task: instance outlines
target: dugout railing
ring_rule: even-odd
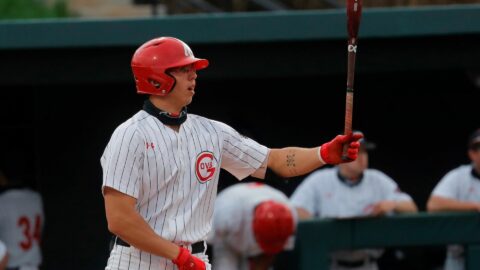
[[[437,214],[420,213],[413,214],[374,218],[338,219],[324,219],[299,222],[296,241],[296,252],[300,270],[327,270],[329,265],[328,253],[332,251],[343,249],[420,246],[431,245],[463,244],[465,246],[466,270],[480,269],[480,215],[476,213],[441,213]]]

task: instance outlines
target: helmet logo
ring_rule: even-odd
[[[184,53],[186,57],[193,57],[193,53],[189,46],[183,42],[182,43],[184,49]]]

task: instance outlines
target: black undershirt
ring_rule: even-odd
[[[179,126],[186,121],[187,117],[187,109],[185,106],[177,117],[167,112],[161,110],[156,107],[152,104],[150,100],[146,99],[144,103],[143,108],[143,110],[160,120],[164,125],[173,126]]]

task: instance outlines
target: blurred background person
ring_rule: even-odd
[[[38,270],[42,261],[42,257],[40,244],[44,220],[43,202],[40,194],[26,186],[22,178],[14,175],[13,173],[8,174],[5,168],[4,171],[0,170],[0,238],[5,244],[9,255],[8,260],[7,269],[30,270]]]
[[[213,269],[226,270],[266,270],[271,268],[277,254],[284,250],[293,248],[293,235],[296,225],[296,216],[295,209],[290,203],[287,197],[282,192],[262,183],[240,183],[229,187],[218,194],[215,204],[213,227],[208,241],[213,245]]]
[[[427,204],[427,208],[429,212],[451,212],[480,211],[480,129],[476,129],[470,136],[468,140],[468,156],[471,162],[470,164],[462,165],[452,170],[445,175],[436,186],[432,192]],[[445,270],[460,270],[465,268],[464,249],[461,245],[450,245],[447,250],[447,254],[445,264]]]
[[[417,212],[417,207],[409,195],[401,191],[395,181],[381,171],[368,168],[368,150],[375,149],[375,144],[362,139],[358,159],[352,162],[339,165],[335,167],[318,170],[307,177],[299,186],[292,195],[291,202],[297,209],[300,219],[319,218],[347,218],[367,216],[382,216],[396,213]],[[346,250],[332,252],[331,257],[331,265],[330,269],[335,270],[347,269],[364,270],[373,270],[378,269],[377,261],[382,254],[382,250],[370,249]]]

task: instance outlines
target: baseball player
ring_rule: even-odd
[[[353,160],[357,157],[361,134],[346,136],[340,135],[320,147],[312,148],[289,147],[280,149],[270,149],[240,134],[226,124],[188,113],[185,107],[191,103],[196,90],[197,71],[206,68],[209,64],[208,60],[195,57],[188,45],[178,39],[170,37],[162,37],[150,40],[139,47],[134,54],[131,64],[138,93],[149,95],[141,110],[115,130],[101,158],[103,173],[103,183],[102,187],[109,230],[115,235],[112,248],[106,269],[211,269],[205,252],[205,242],[211,226],[220,168],[224,168],[240,180],[250,175],[263,179],[267,167],[277,174],[287,177],[304,174],[324,165],[345,162],[341,157],[343,145],[348,145],[348,159]]]
[[[8,259],[8,255],[5,244],[1,241],[0,242],[0,270],[5,270],[7,265]]]
[[[470,135],[468,142],[468,153],[471,163],[467,165],[463,165],[448,172],[440,181],[434,189],[427,203],[427,209],[429,212],[452,211],[480,211],[480,128]],[[458,245],[450,245],[447,250],[447,254],[445,264],[445,270],[459,270],[466,269],[464,265],[465,261],[463,256],[464,250],[462,246]]]
[[[273,262],[274,256],[285,249],[293,249],[293,235],[296,224],[296,212],[285,195],[276,189],[260,183],[240,183],[229,187],[219,193],[215,205],[212,233],[210,235],[210,242],[213,246],[213,268],[225,270],[267,270]]]
[[[0,238],[5,244],[9,255],[7,269],[32,270],[38,270],[42,261],[42,257],[40,244],[44,219],[43,205],[41,196],[39,193],[19,184],[19,181],[8,175],[9,178],[0,171],[0,205],[2,210],[0,212]]]
[[[292,194],[291,201],[298,211],[300,219],[307,219],[312,217],[323,218],[347,218],[365,216],[375,216],[392,214],[398,212],[417,212],[417,207],[409,195],[400,191],[397,185],[390,177],[375,169],[368,169],[368,150],[373,149],[375,145],[362,139],[359,154],[356,161],[349,163],[341,164],[337,167],[319,170],[308,176]],[[332,263],[330,269],[335,270],[374,270],[378,269],[376,261],[381,255],[382,250],[360,250],[350,251],[342,250],[331,254]]]

